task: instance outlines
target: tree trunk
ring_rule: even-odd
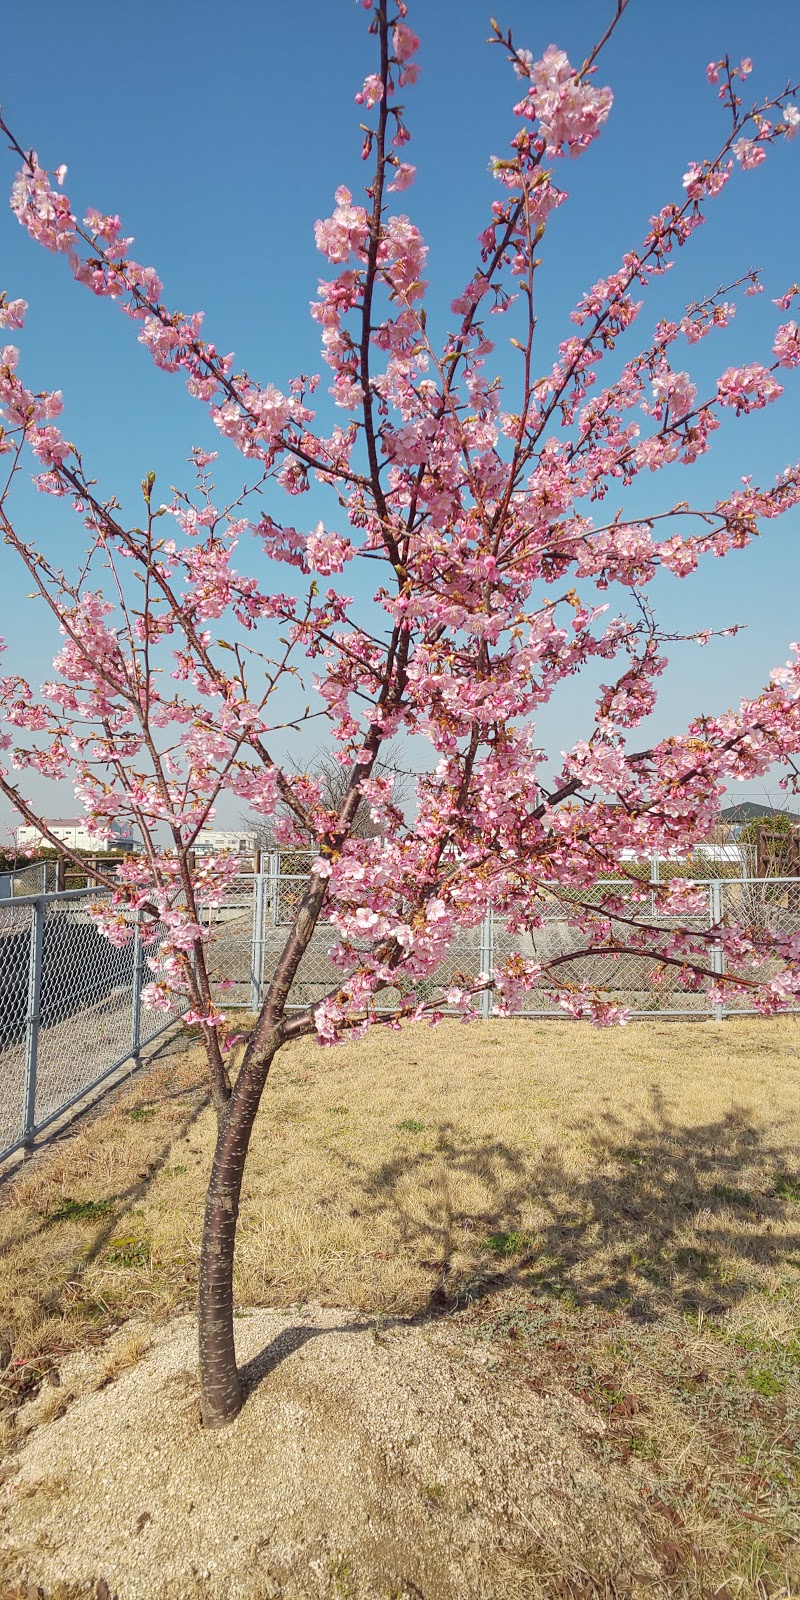
[[[236,1363],[233,1321],[233,1273],[235,1238],[242,1179],[253,1124],[274,1055],[289,1035],[289,1026],[282,1020],[294,976],[313,933],[326,892],[326,879],[312,875],[311,885],[304,896],[272,978],[262,1012],[252,1034],[227,1106],[220,1117],[218,1137],[207,1195],[201,1255],[198,1306],[201,1408],[204,1427],[221,1427],[232,1421],[241,1409],[244,1397]],[[313,1029],[313,1008],[305,1014],[302,1031]],[[354,811],[358,798],[355,787],[348,799]],[[295,1023],[292,1036],[299,1032]]]
[[[233,1272],[236,1229],[243,1173],[253,1125],[274,1053],[278,1047],[277,1041],[265,1057],[241,1070],[220,1124],[207,1195],[201,1254],[198,1305],[199,1351],[202,1423],[207,1428],[220,1427],[232,1422],[242,1407],[244,1396],[236,1362],[233,1319]]]

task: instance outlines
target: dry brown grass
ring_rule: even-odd
[[[315,1299],[375,1312],[414,1313],[436,1298],[464,1298],[477,1289],[505,1255],[531,1257],[539,1273],[586,1295],[652,1307],[669,1301],[702,1310],[741,1308],[749,1294],[781,1289],[785,1254],[797,1247],[796,1212],[773,1191],[780,1174],[793,1170],[800,1133],[800,1028],[792,1021],[690,1025],[642,1024],[608,1034],[573,1024],[500,1023],[376,1033],[359,1047],[325,1052],[307,1042],[279,1057],[255,1133],[242,1204],[236,1290],[241,1302],[283,1305]],[[131,1253],[146,1256],[154,1287],[196,1271],[202,1191],[212,1149],[213,1121],[208,1113],[171,1150],[168,1173],[157,1176],[131,1223]],[[130,1269],[97,1261],[87,1278],[98,1294],[115,1299]],[[780,1316],[781,1298],[763,1317]]]
[[[800,1528],[795,1509],[800,1490],[794,1449],[800,1345],[800,1026],[792,1019],[693,1024],[647,1022],[603,1033],[579,1024],[500,1022],[375,1032],[359,1045],[326,1052],[304,1041],[279,1056],[255,1131],[242,1206],[236,1285],[238,1303],[283,1306],[314,1300],[389,1316],[454,1306],[465,1337],[485,1340],[499,1364],[521,1362],[539,1387],[567,1386],[614,1419],[614,1450],[641,1479],[655,1518],[672,1593],[705,1595],[730,1582],[730,1596],[790,1593]],[[163,1316],[194,1299],[204,1187],[214,1138],[212,1114],[198,1107],[198,1056],[190,1050],[181,1061],[150,1070],[118,1104],[21,1173],[9,1186],[0,1227],[0,1332],[7,1327],[22,1372],[40,1373],[68,1348],[128,1315]],[[80,1214],[85,1201],[112,1204],[107,1214]]]
[[[183,1051],[159,1062],[25,1164],[6,1174],[0,1194],[0,1340],[7,1362],[5,1377],[17,1389],[20,1376],[40,1377],[64,1351],[98,1336],[140,1303],[142,1310],[165,1305],[163,1293],[154,1298],[143,1275],[129,1281],[120,1302],[107,1301],[97,1280],[96,1261],[107,1258],[124,1218],[126,1229],[154,1179],[168,1161],[172,1142],[190,1129],[205,1103],[204,1079],[196,1053]]]
[[[98,1389],[103,1388],[139,1363],[152,1347],[152,1337],[138,1329],[126,1338],[120,1338],[100,1362],[93,1376],[93,1386]]]
[[[791,1184],[800,1134],[800,1026],[783,1018],[770,1023],[640,1024],[608,1033],[573,1024],[499,1023],[375,1033],[356,1047],[324,1052],[308,1041],[286,1050],[275,1066],[254,1135],[242,1204],[236,1283],[239,1302],[288,1305],[313,1299],[379,1313],[415,1313],[437,1300],[469,1298],[504,1260],[527,1259],[540,1277],[586,1296],[649,1308],[668,1303],[749,1319],[749,1297],[768,1337],[788,1322],[784,1260],[797,1249],[797,1211],[778,1192],[784,1174]],[[0,1322],[23,1359],[69,1337],[69,1327],[145,1312],[164,1313],[191,1299],[196,1276],[203,1194],[214,1138],[213,1115],[200,1106],[199,1054],[191,1049],[140,1078],[115,1104],[25,1168],[8,1183],[0,1226]]]

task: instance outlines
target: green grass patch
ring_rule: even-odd
[[[518,1231],[511,1231],[507,1232],[496,1232],[489,1235],[486,1240],[487,1247],[498,1257],[508,1257],[525,1254],[530,1251],[532,1242],[529,1235]]]
[[[783,1172],[776,1175],[773,1181],[773,1192],[779,1198],[796,1203],[800,1203],[800,1176]]]
[[[149,1262],[151,1253],[151,1244],[149,1240],[133,1236],[116,1238],[112,1240],[104,1258],[111,1264],[129,1268],[145,1265]]]
[[[634,1147],[630,1147],[620,1151],[620,1158],[631,1166],[639,1166],[643,1164],[646,1158],[644,1153],[640,1150]]]
[[[759,1369],[749,1368],[746,1374],[746,1382],[755,1392],[765,1397],[772,1397],[782,1392],[786,1386],[786,1380],[769,1369]]]
[[[93,1221],[100,1220],[112,1214],[116,1208],[114,1199],[92,1200],[81,1200],[65,1197],[47,1219],[49,1223]]]
[[[708,1279],[712,1278],[719,1280],[720,1274],[719,1255],[717,1251],[705,1250],[694,1246],[677,1248],[674,1253],[675,1266],[678,1270],[689,1273],[700,1279]]]
[[[423,1486],[422,1491],[426,1499],[433,1503],[439,1503],[444,1499],[445,1491],[444,1485],[438,1482],[434,1482]]]
[[[351,1560],[345,1555],[332,1556],[329,1562],[329,1574],[332,1579],[337,1597],[341,1600],[352,1600],[355,1594],[354,1583],[354,1574]]]
[[[755,1203],[753,1196],[749,1192],[728,1184],[720,1182],[712,1185],[711,1192],[714,1198],[726,1204],[748,1209],[753,1207]]]

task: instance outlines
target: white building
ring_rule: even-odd
[[[52,834],[71,849],[93,853],[106,850],[131,851],[136,847],[130,826],[112,821],[110,825],[111,837],[107,843],[91,832],[88,818],[45,818],[47,826]],[[41,848],[52,848],[51,842],[38,827],[23,823],[15,831],[16,844],[19,851],[28,852]]]
[[[742,852],[736,844],[726,843],[703,842],[690,849],[682,849],[674,848],[658,852],[658,859],[663,862],[688,862],[693,858],[698,862],[740,865],[742,860]],[[644,855],[639,851],[626,847],[620,851],[620,860],[624,862],[652,862],[654,858],[651,854]]]
[[[715,863],[742,865],[742,850],[734,843],[727,844],[710,842],[699,844],[695,849],[694,853],[696,857]]]
[[[249,830],[201,828],[197,836],[194,848],[197,855],[218,855],[232,853],[244,856],[252,856],[257,848],[255,831]]]

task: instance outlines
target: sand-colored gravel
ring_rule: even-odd
[[[237,1319],[239,1350],[251,1391],[241,1417],[227,1430],[204,1434],[198,1423],[194,1320],[187,1316],[162,1326],[126,1325],[104,1348],[67,1357],[57,1386],[47,1385],[18,1415],[17,1434],[0,1491],[0,1574],[7,1585],[40,1585],[48,1599],[104,1596],[130,1600],[436,1600],[522,1600],[551,1591],[548,1576],[567,1570],[617,1594],[659,1594],[657,1572],[640,1531],[632,1489],[620,1471],[602,1460],[603,1422],[573,1397],[547,1398],[496,1370],[486,1346],[457,1337],[445,1324],[376,1324],[346,1313],[306,1308],[294,1313],[257,1309]]]

